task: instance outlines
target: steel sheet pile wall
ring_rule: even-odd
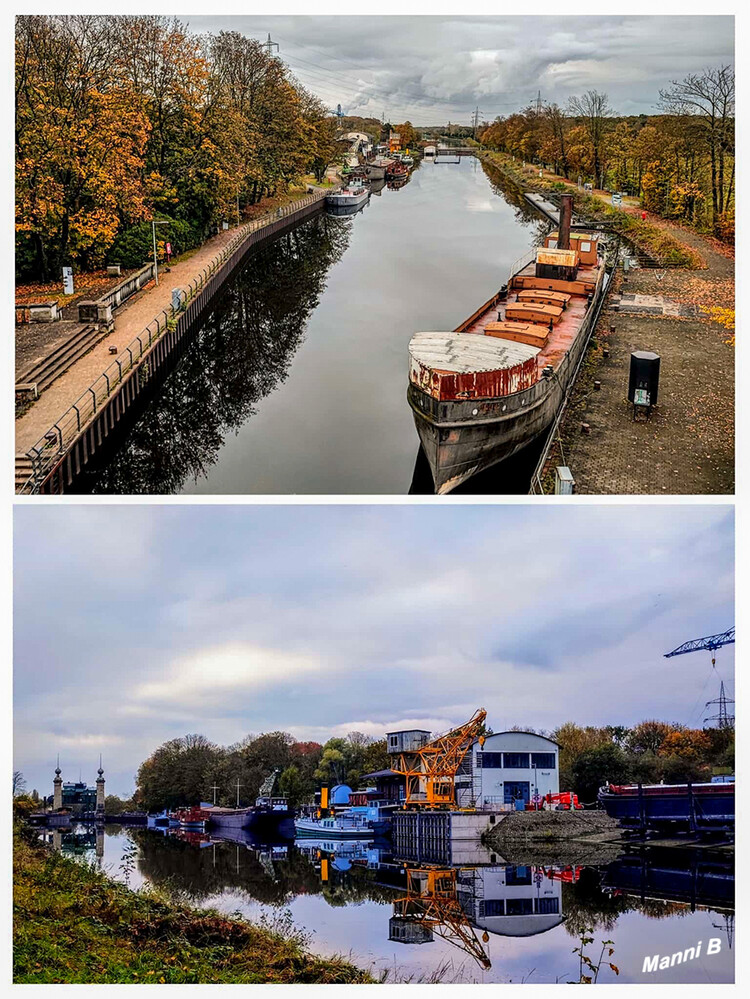
[[[418,862],[428,862],[445,864],[449,863],[451,842],[450,829],[450,812],[435,812],[425,813],[414,811],[394,812],[392,830],[393,854],[400,859]]]

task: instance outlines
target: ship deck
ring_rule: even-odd
[[[573,293],[557,324],[555,324],[544,345],[537,354],[537,379],[545,366],[550,365],[556,368],[574,342],[587,310],[587,294]],[[468,323],[465,328],[458,327],[461,332],[483,335],[488,324],[505,319],[505,311],[506,305],[518,302],[518,291],[524,290],[520,288],[509,291],[507,299],[496,303],[493,299],[477,314]],[[598,267],[594,266],[580,266],[577,281],[590,284],[593,292],[598,276]],[[535,274],[535,265],[533,261],[515,275],[515,279],[533,279]]]

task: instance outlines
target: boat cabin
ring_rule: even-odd
[[[572,249],[545,248],[537,250],[535,273],[535,277],[567,281],[575,281],[577,275],[579,260],[577,251]]]
[[[596,266],[598,257],[598,243],[599,233],[570,232],[569,239],[571,249],[577,252],[579,265],[587,266]],[[545,247],[551,249],[558,249],[559,231],[553,231],[546,236]]]

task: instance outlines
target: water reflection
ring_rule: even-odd
[[[502,285],[514,260],[540,239],[545,226],[506,178],[487,164],[466,158],[459,165],[422,164],[400,189],[375,189],[366,210],[351,217],[318,216],[252,255],[216,298],[213,309],[114,454],[103,455],[79,488],[100,493],[406,493],[413,479],[418,440],[406,396],[408,340],[416,329],[452,329]],[[510,466],[484,483],[473,479],[471,491],[527,492],[529,475]],[[431,491],[431,485],[416,483],[415,491]]]
[[[571,952],[582,936],[613,940],[620,977],[608,972],[600,981],[654,981],[641,973],[644,955],[673,952],[709,937],[722,939],[722,953],[703,962],[673,967],[661,974],[660,981],[680,982],[733,980],[734,877],[732,856],[717,851],[648,849],[626,853],[608,864],[589,866],[505,863],[488,851],[477,855],[478,862],[426,863],[394,856],[389,841],[262,841],[243,830],[224,835],[74,825],[71,830],[43,832],[55,848],[88,861],[95,859],[116,876],[129,871],[134,885],[140,880],[171,891],[194,904],[241,912],[253,919],[284,907],[300,927],[314,934],[311,946],[320,953],[350,953],[356,964],[381,970],[395,966],[411,980],[433,980],[434,968],[451,966],[451,981],[522,981],[536,968],[533,980],[576,981],[577,963]]]
[[[179,493],[187,479],[205,476],[215,461],[228,432],[237,429],[254,414],[256,405],[285,381],[296,351],[304,339],[307,322],[325,287],[326,275],[346,249],[355,218],[323,214],[254,254],[217,300],[217,304],[146,413],[131,432],[118,454],[104,468],[93,471],[88,480],[91,491],[99,493]]]

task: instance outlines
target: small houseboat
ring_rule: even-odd
[[[365,169],[368,177],[372,179],[384,179],[388,167],[394,162],[391,158],[383,156],[376,156],[373,160],[366,164]]]
[[[209,818],[208,806],[202,804],[177,809],[174,813],[180,829],[201,832],[205,831]]]

